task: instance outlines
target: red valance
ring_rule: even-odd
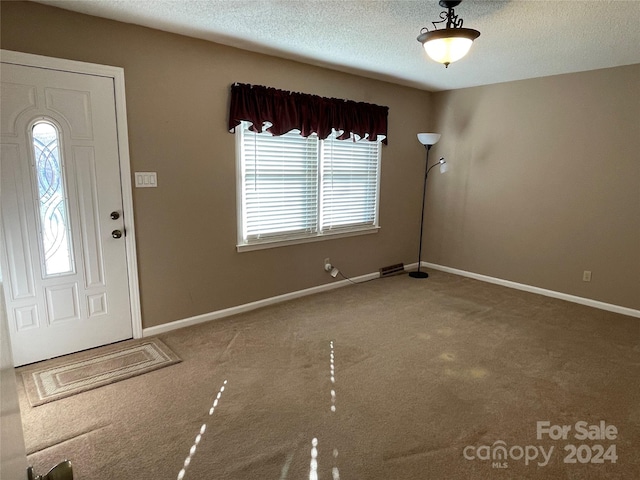
[[[319,138],[324,139],[331,135],[332,129],[343,132],[338,138],[342,140],[350,138],[352,134],[375,142],[380,134],[386,137],[383,141],[386,145],[388,107],[365,103],[281,90],[269,87],[236,83],[231,86],[231,95],[228,127],[231,132],[243,121],[251,122],[251,131],[261,132],[266,122],[272,124],[265,130],[277,136],[298,128],[304,138],[316,132]]]

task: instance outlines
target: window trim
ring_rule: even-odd
[[[272,239],[257,241],[247,244],[238,243],[236,246],[237,252],[242,252],[251,251],[274,248],[307,243],[316,242],[333,239],[350,237],[378,233],[380,226],[368,227],[360,229],[340,232],[320,233],[314,236],[308,236],[296,238],[294,237],[283,239]]]
[[[375,217],[373,225],[340,228],[323,232],[317,232],[313,235],[304,234],[298,236],[294,234],[284,237],[268,237],[258,240],[253,240],[249,243],[245,243],[243,237],[243,218],[244,188],[242,165],[242,131],[244,124],[240,124],[236,129],[235,135],[236,191],[236,217],[237,221],[236,230],[237,238],[236,249],[238,253],[243,252],[274,248],[299,244],[378,233],[381,228],[379,224],[382,156],[382,140],[378,140],[379,144],[377,163],[377,181],[375,199],[376,206]],[[320,182],[321,173],[318,171],[318,182]],[[321,162],[319,156],[318,165],[319,171]],[[320,203],[320,189],[317,196]],[[321,210],[318,205],[318,212]]]

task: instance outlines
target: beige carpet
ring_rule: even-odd
[[[640,479],[640,320],[435,271],[427,281],[398,276],[344,288],[162,335],[161,339],[183,359],[182,363],[33,408],[23,394],[21,401],[30,461],[42,472],[65,457],[73,460],[77,479],[183,479],[292,480],[317,478],[321,480],[485,479]],[[605,439],[577,439],[589,425],[597,429],[605,422]],[[570,428],[565,439],[554,436],[565,425]]]
[[[19,368],[17,372],[21,374],[24,384],[25,391],[31,406],[36,406],[103,386],[180,362],[180,358],[158,339],[152,338],[143,340],[126,341],[98,348]]]

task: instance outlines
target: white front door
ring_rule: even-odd
[[[22,365],[122,340],[132,338],[132,316],[130,303],[116,116],[113,78],[41,68],[3,63],[1,73],[1,164],[2,257],[8,318],[15,365]]]

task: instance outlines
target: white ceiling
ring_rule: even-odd
[[[416,38],[422,27],[431,26],[444,9],[434,0],[41,0],[43,4],[208,40],[256,52],[264,53],[432,91],[446,90],[515,80],[640,63],[640,0],[509,0],[505,1],[465,0],[455,10],[466,26],[482,32],[467,57],[445,68],[429,59]]]

